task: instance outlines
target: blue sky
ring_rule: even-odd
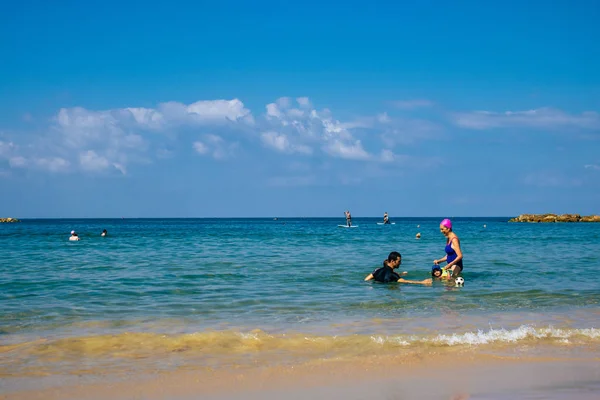
[[[3,5],[0,24],[0,215],[21,217],[123,217],[340,216],[348,208],[357,216],[380,216],[385,210],[393,216],[509,216],[526,212],[557,212],[600,213],[600,30],[600,5],[593,1],[527,2],[505,1],[496,3],[423,1],[418,4],[397,2],[210,2],[24,1]]]

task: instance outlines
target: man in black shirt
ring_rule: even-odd
[[[412,281],[401,278],[399,274],[394,271],[394,269],[398,268],[401,263],[401,255],[397,252],[391,252],[386,260],[384,260],[382,267],[377,269],[372,273],[367,276],[364,280],[366,281],[373,280],[384,283],[393,282],[416,284],[422,284],[429,285],[432,283],[432,279],[426,279],[422,281]],[[407,274],[404,271],[402,275]]]

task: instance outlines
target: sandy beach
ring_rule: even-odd
[[[366,399],[506,399],[512,398],[537,399],[597,399],[600,392],[600,354],[597,346],[589,346],[584,357],[573,357],[569,351],[553,351],[557,356],[501,356],[475,352],[415,353],[411,355],[361,357],[342,360],[319,360],[295,365],[277,366],[244,366],[217,369],[201,368],[187,368],[169,372],[113,374],[105,371],[92,375],[73,376],[33,377],[22,380],[0,397],[4,400],[71,399],[91,400],[102,399],[162,399],[185,400],[198,398],[220,400],[249,399],[308,399],[321,398]]]

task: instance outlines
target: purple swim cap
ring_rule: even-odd
[[[440,225],[441,225],[451,230],[452,230],[452,224],[450,220],[451,219],[445,219],[441,221]]]

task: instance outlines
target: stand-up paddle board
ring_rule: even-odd
[[[382,222],[377,222],[377,225],[395,225],[395,223],[393,222],[389,224],[386,224]]]
[[[343,228],[357,228],[358,226],[359,225],[354,225],[350,226],[346,225],[338,225],[338,227]]]

